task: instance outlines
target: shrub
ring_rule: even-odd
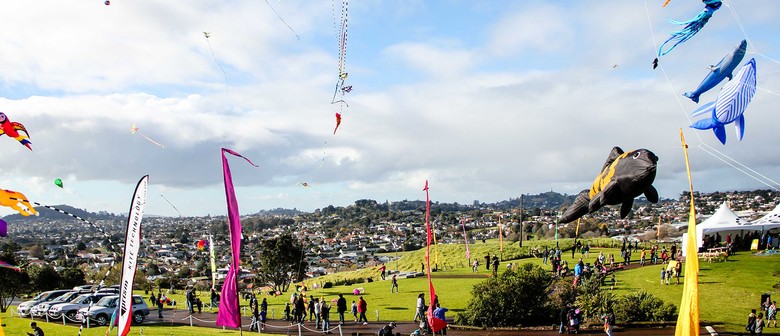
[[[487,327],[496,327],[526,325],[538,325],[551,321],[551,310],[547,303],[547,290],[553,281],[550,274],[537,265],[527,263],[522,265],[515,271],[508,270],[497,277],[493,277],[477,285],[472,289],[471,298],[466,311],[458,314],[456,321],[463,324]]]
[[[638,291],[640,292],[626,294],[619,298],[614,308],[616,320],[623,322],[652,321],[671,321],[676,320],[677,310],[675,305],[662,300],[645,291]]]
[[[331,282],[325,282],[323,286],[324,289],[332,288],[333,287],[333,283]]]

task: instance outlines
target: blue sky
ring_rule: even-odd
[[[349,107],[341,107],[342,126],[333,134],[338,106],[330,104],[338,73],[338,48],[332,8],[342,6],[338,1],[189,1],[185,4],[145,0],[71,3],[45,0],[10,4],[0,15],[0,57],[0,110],[27,127],[32,136],[32,153],[11,139],[0,138],[0,148],[7,154],[0,173],[0,187],[25,193],[31,200],[46,204],[66,203],[92,211],[127,212],[136,180],[149,173],[150,189],[147,214],[177,215],[162,194],[185,215],[225,214],[219,148],[230,147],[261,165],[258,169],[231,159],[242,214],[278,207],[312,210],[329,205],[346,205],[363,198],[385,200],[422,199],[424,180],[430,180],[432,200],[447,202],[494,201],[551,190],[573,194],[589,187],[612,147],[651,149],[660,157],[656,186],[663,197],[677,197],[687,186],[678,132],[682,127],[690,144],[695,189],[703,191],[780,188],[779,138],[774,129],[780,86],[779,1],[727,1],[698,35],[661,59],[661,69],[650,68],[658,44],[677,28],[666,19],[686,20],[703,9],[700,1],[674,0],[664,9],[661,1],[554,2],[546,1],[350,1],[346,64]],[[709,132],[690,130],[687,115],[698,106],[680,95],[695,88],[707,72],[706,67],[718,61],[744,38],[749,39],[748,56],[757,59],[759,89],[746,114],[747,135],[739,142],[729,125],[725,147]],[[762,183],[715,157],[730,158],[761,175]],[[129,130],[134,123],[144,135],[166,146],[162,149]],[[719,87],[702,96],[702,103],[715,99]],[[269,3],[294,30],[295,34],[272,12]],[[54,178],[63,178],[65,189],[54,187]]]

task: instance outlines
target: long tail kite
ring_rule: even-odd
[[[718,0],[702,0],[706,8],[695,17],[686,21],[680,21],[670,20],[671,23],[679,25],[685,25],[685,27],[675,32],[670,33],[671,35],[667,40],[663,42],[659,48],[657,56],[653,62],[653,68],[656,68],[658,64],[658,58],[667,54],[680,44],[685,42],[691,38],[703,28],[712,16],[722,5],[722,1]],[[666,45],[671,42],[673,44],[668,49],[664,49]]]

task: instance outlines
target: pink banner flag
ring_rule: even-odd
[[[245,157],[229,149],[222,148],[222,158],[224,183],[226,196],[228,215],[228,225],[230,234],[232,258],[231,264],[224,280],[216,323],[219,326],[223,326],[237,328],[241,326],[241,316],[239,308],[239,299],[237,287],[238,276],[240,268],[240,258],[242,231],[237,200],[233,186],[231,173],[225,152],[244,159],[257,168],[257,166]]]
[[[429,257],[430,247],[432,239],[432,232],[429,219],[430,215],[430,203],[428,181],[426,180],[424,191],[426,192],[426,208],[425,221],[427,232],[427,244],[425,257],[427,265],[427,271],[428,269],[427,277],[429,284],[430,305],[428,306],[427,317],[430,327],[434,333],[447,326],[446,321],[436,318],[433,313],[436,308],[434,304],[436,300],[436,293],[431,278],[430,258]]]

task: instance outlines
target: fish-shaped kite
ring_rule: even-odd
[[[19,212],[23,216],[37,215],[37,211],[33,207],[30,202],[25,195],[19,192],[8,190],[0,189],[0,205],[10,207]]]
[[[690,117],[693,117],[710,113],[711,117],[694,122],[690,127],[701,130],[712,129],[715,135],[722,144],[726,143],[725,125],[735,123],[737,134],[740,140],[743,138],[745,126],[744,113],[747,106],[750,102],[756,91],[756,68],[755,59],[750,59],[740,70],[733,79],[724,85],[716,100],[705,105],[693,112]]]
[[[658,58],[669,53],[678,45],[685,42],[691,38],[703,28],[712,16],[714,12],[718,10],[722,5],[722,1],[718,0],[702,0],[705,6],[704,10],[695,17],[687,21],[681,21],[669,20],[671,23],[679,25],[685,25],[685,27],[676,32],[672,32],[670,37],[660,45],[658,52],[657,57],[654,61],[654,70],[657,66],[658,62]],[[674,42],[668,49],[664,50],[664,47],[670,42]]]
[[[341,114],[339,113],[335,113],[336,123],[336,125],[334,129],[333,134],[336,134],[336,132],[341,123]]]
[[[683,95],[698,103],[701,94],[713,88],[724,79],[727,78],[731,80],[733,76],[733,72],[741,62],[745,55],[747,43],[746,40],[742,40],[740,44],[730,53],[723,57],[719,63],[710,67],[710,72],[703,80],[695,90],[690,92],[685,92]]]
[[[625,218],[631,210],[634,198],[642,194],[652,203],[657,203],[659,198],[657,190],[651,185],[655,179],[658,156],[646,149],[640,149],[624,153],[620,147],[614,147],[611,152],[600,173],[594,181],[590,189],[584,190],[578,194],[573,203],[566,210],[560,219],[560,223],[572,222],[586,214],[595,212],[605,205],[621,204],[620,214],[621,218]]]
[[[29,133],[26,129],[21,123],[15,122],[11,122],[8,118],[4,113],[0,112],[0,135],[4,134],[18,141],[32,151],[31,142],[27,139],[29,139]],[[25,135],[19,134],[19,130],[25,133]]]

